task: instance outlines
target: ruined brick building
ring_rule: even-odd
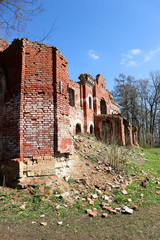
[[[62,54],[57,48],[36,42],[32,42],[25,39],[15,39],[10,46],[1,39],[0,60],[0,163],[1,175],[5,175],[9,182],[25,177],[48,175],[54,174],[63,167],[69,167],[69,155],[72,154],[72,135],[82,132],[87,132],[93,134],[107,143],[114,141],[121,145],[137,145],[137,129],[129,124],[130,123],[120,115],[120,108],[118,104],[114,102],[113,97],[106,88],[106,83],[104,78],[98,74],[95,79],[90,74],[81,74],[78,82],[71,81],[68,75],[67,62]]]

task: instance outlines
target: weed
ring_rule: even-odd
[[[58,188],[57,188],[53,190],[53,194],[61,194],[61,190]]]
[[[123,168],[124,170],[124,165],[126,164],[128,157],[127,151],[128,152],[130,151],[125,148],[121,148],[116,145],[111,146],[108,150],[107,153],[108,160],[110,164],[114,170],[114,171],[118,173],[122,172]]]
[[[51,188],[51,186],[45,186],[45,190],[50,190]]]
[[[71,178],[68,180],[68,183],[73,184],[75,184],[75,180]]]

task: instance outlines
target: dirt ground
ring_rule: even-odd
[[[41,226],[39,222],[32,224],[33,220],[27,219],[13,221],[9,222],[7,218],[0,221],[0,239],[3,240],[69,240],[91,240],[95,239],[106,240],[144,240],[160,240],[160,205],[150,206],[152,207],[142,208],[136,212],[132,215],[109,215],[107,219],[95,218],[91,218],[86,215],[78,213],[73,215],[72,214],[63,220],[63,225],[57,225],[57,219],[55,218],[45,219],[47,226]]]
[[[101,213],[98,209],[98,217],[93,218],[75,209],[70,208],[68,216],[64,218],[61,215],[56,217],[56,215],[48,217],[45,216],[34,219],[26,218],[20,219],[19,211],[11,217],[2,209],[0,217],[0,240],[95,240],[160,240],[160,204],[151,206],[138,208],[139,210],[133,212],[133,215],[121,214],[117,212],[117,215],[109,214],[107,218],[101,218]],[[116,186],[119,190],[125,189],[129,180],[127,180],[114,170],[108,162],[106,153],[111,149],[89,137],[83,137],[79,136],[74,139],[75,150],[71,160],[72,164],[71,175],[59,179],[55,177],[38,178],[38,183],[42,184],[40,187],[41,192],[45,191],[45,185],[50,187],[48,191],[52,192],[58,185],[62,193],[69,192],[68,202],[73,203],[77,199],[82,199],[82,197],[89,193],[90,190],[100,190],[102,195],[98,196],[99,202],[104,194],[103,192],[112,199],[112,193],[111,189]],[[12,200],[14,205],[18,203],[18,191]],[[137,161],[145,161],[142,157],[135,154],[134,159]],[[45,222],[46,226],[41,225],[40,222]],[[24,203],[19,202],[21,208]],[[24,189],[24,193],[29,190]],[[131,154],[134,155],[134,149]],[[58,224],[58,222],[62,222],[62,224]]]

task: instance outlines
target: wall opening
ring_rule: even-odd
[[[69,105],[74,107],[75,105],[75,91],[73,89],[69,88]]]
[[[102,98],[100,102],[100,114],[107,114],[107,109],[105,100]]]
[[[90,125],[90,134],[93,134],[94,132],[94,130],[93,125]]]
[[[112,122],[108,120],[106,120],[106,121],[102,123],[101,136],[101,138],[104,143],[111,144],[113,139],[113,129]]]
[[[93,98],[89,97],[89,109],[92,109],[92,99]]]
[[[82,133],[81,132],[81,126],[78,122],[78,124],[76,124],[76,134]]]

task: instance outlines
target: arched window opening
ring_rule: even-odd
[[[107,114],[107,112],[106,103],[104,99],[102,98],[100,102],[100,114]]]
[[[92,109],[92,100],[90,96],[89,99],[89,109]]]
[[[80,124],[76,124],[76,134],[82,133],[81,132],[81,125]]]
[[[94,132],[93,125],[90,125],[90,134],[94,134],[92,133]]]

